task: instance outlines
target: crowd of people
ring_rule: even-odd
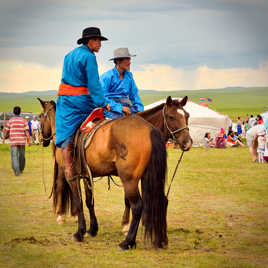
[[[204,145],[205,149],[213,148],[226,148],[242,146],[243,148],[245,145],[245,138],[248,144],[251,155],[254,162],[264,163],[266,156],[266,151],[268,154],[268,119],[265,123],[261,115],[258,115],[255,117],[252,115],[243,120],[239,117],[237,118],[236,131],[234,131],[232,127],[230,127],[227,134],[222,127],[216,135],[215,140],[211,137],[211,133],[207,132],[204,137]]]

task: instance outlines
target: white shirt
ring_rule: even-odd
[[[36,121],[33,120],[31,122],[33,131],[34,130],[39,129],[39,121],[35,120]]]

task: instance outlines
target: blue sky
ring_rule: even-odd
[[[149,0],[137,1],[123,0],[111,1],[104,0],[92,1],[65,1],[15,0],[0,3],[0,91],[20,91],[57,89],[61,76],[61,71],[64,55],[73,48],[77,47],[76,43],[84,27],[95,26],[101,28],[102,34],[108,38],[97,55],[100,73],[113,67],[112,63],[107,60],[112,57],[114,49],[120,47],[128,47],[131,53],[138,55],[132,61],[132,72],[140,89],[170,90],[216,88],[231,86],[268,86],[268,39],[267,35],[268,19],[268,0],[211,0],[197,1],[192,0],[172,1]]]

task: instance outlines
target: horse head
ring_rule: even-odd
[[[183,151],[187,151],[191,148],[192,144],[192,140],[189,133],[188,123],[189,117],[189,113],[182,108],[186,105],[188,98],[186,95],[182,100],[174,100],[169,96],[166,101],[166,103],[163,107],[162,113],[163,115],[164,124],[169,136],[173,138]]]
[[[44,101],[39,98],[37,98],[39,101],[43,109],[43,110],[40,115],[40,121],[42,137],[42,143],[44,147],[46,147],[50,144],[50,140],[53,140],[55,143],[55,119],[56,103],[53,101]]]

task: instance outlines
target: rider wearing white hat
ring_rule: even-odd
[[[113,119],[118,118],[126,114],[126,115],[135,113],[139,111],[143,111],[144,107],[138,94],[138,89],[134,81],[132,73],[130,71],[131,57],[137,56],[129,53],[128,48],[119,48],[114,50],[114,57],[109,60],[114,60],[115,67],[101,75],[100,80],[102,84],[104,91],[105,97],[107,101],[110,106],[110,111],[106,116]]]

